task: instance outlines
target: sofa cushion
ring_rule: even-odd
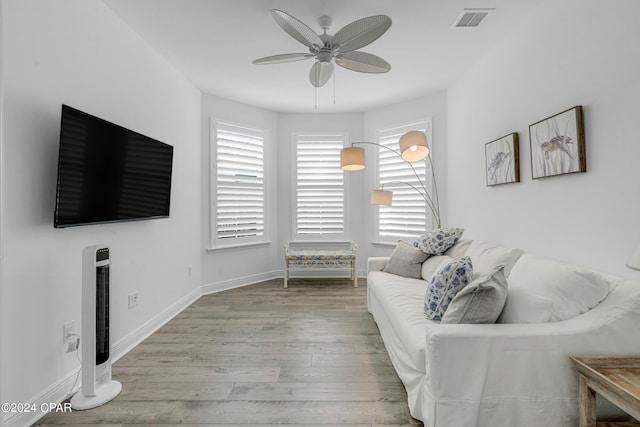
[[[414,278],[418,279],[421,278],[421,273],[422,263],[426,260],[429,255],[410,244],[399,240],[383,270],[385,272],[395,274],[404,277]]]
[[[445,252],[459,240],[464,230],[460,228],[437,228],[439,229],[430,230],[423,234],[414,241],[413,245],[429,255],[439,255]]]
[[[454,260],[452,257],[444,255],[437,255],[435,256],[431,256],[423,262],[421,270],[421,277],[428,282],[430,282],[434,274],[445,264],[450,262]]]
[[[559,321],[572,318],[591,309],[606,297],[609,291],[610,283],[605,277],[593,271],[577,266],[549,259],[525,252],[515,264],[508,278],[510,288],[524,287],[532,294],[551,299],[552,303],[550,321]]]
[[[508,290],[506,303],[497,321],[499,323],[546,323],[550,321],[552,315],[553,301],[550,297],[535,294],[528,290],[523,286],[511,286]]]
[[[389,319],[389,324],[393,329],[394,341],[399,342],[399,353],[407,353],[411,359],[411,363],[407,362],[410,366],[416,366],[424,373],[426,365],[425,326],[429,324],[437,324],[438,322],[425,319],[422,305],[424,301],[425,291],[427,284],[424,280],[405,278],[379,271],[373,271],[368,274],[367,286],[371,294],[375,295],[376,303],[381,306],[385,317]],[[385,339],[385,345],[388,349],[392,344]],[[383,320],[376,317],[376,322]]]
[[[486,242],[475,240],[469,245],[465,255],[472,258],[475,273],[488,273],[493,271],[503,264],[505,277],[509,277],[510,271],[520,256],[525,252],[520,249],[500,247]]]
[[[491,273],[481,275],[475,279],[461,290],[453,299],[442,317],[442,323],[466,324],[489,323],[495,323],[503,309],[507,296],[507,290],[508,284],[503,272],[504,267],[500,266]]]
[[[459,291],[472,281],[473,277],[473,268],[471,259],[466,256],[458,260],[455,260],[446,264],[435,273],[428,285],[424,302],[424,314],[427,319],[434,320],[441,320],[450,303]]]

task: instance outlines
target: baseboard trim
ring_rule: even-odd
[[[226,290],[237,288],[253,284],[263,281],[279,278],[283,277],[282,272],[272,271],[268,272],[222,281],[201,286],[202,294],[203,295],[219,292]]]
[[[48,408],[49,404],[62,402],[74,394],[79,388],[82,380],[79,374],[81,367],[78,368],[35,397],[29,400],[29,404],[36,408],[35,412],[14,413],[8,416],[4,421],[6,427],[31,425],[48,413],[41,410]],[[202,295],[201,288],[196,288],[113,345],[111,352],[111,362],[115,362],[181,312],[195,301]],[[74,385],[77,375],[78,379]]]
[[[180,299],[166,309],[119,341],[115,343],[111,350],[111,357],[112,363],[114,363],[147,338],[198,299],[202,294],[200,288],[196,288]]]
[[[48,407],[49,404],[62,402],[74,393],[70,393],[71,388],[74,387],[74,392],[82,381],[78,378],[77,384],[73,385],[80,367],[69,374],[49,388],[38,395],[29,401],[29,405],[37,410],[36,411],[11,413],[4,421],[4,427],[23,426],[29,426],[33,424],[48,413],[41,410]]]
[[[202,286],[202,295],[205,295],[246,286],[268,280],[276,279],[284,277],[284,270],[280,269],[269,272],[247,276],[209,284]],[[335,276],[323,274],[319,274],[315,272],[314,278],[320,277],[348,279],[348,276]],[[357,274],[359,279],[367,278],[367,274],[366,270],[358,270]],[[290,278],[305,278],[302,276],[293,276]]]

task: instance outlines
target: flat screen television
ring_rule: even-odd
[[[59,228],[74,226],[169,217],[173,155],[173,147],[169,145],[68,106],[62,104],[60,139],[54,221],[54,227]]]

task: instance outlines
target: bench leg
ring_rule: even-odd
[[[284,279],[284,288],[286,289],[288,286],[289,265],[289,260],[285,260],[285,264]]]
[[[357,274],[356,261],[355,258],[352,262],[352,275],[354,286],[355,287],[359,286],[358,285],[357,280],[358,282]]]

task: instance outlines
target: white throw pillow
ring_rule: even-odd
[[[508,290],[506,302],[502,311],[496,323],[548,323],[552,317],[553,301],[551,298],[535,294],[529,291],[523,286],[510,286]]]
[[[432,256],[422,263],[421,272],[421,278],[429,282],[433,276],[441,267],[450,262],[454,260],[454,258],[444,255],[440,255],[438,256]]]
[[[504,271],[505,277],[509,277],[511,269],[521,255],[524,253],[521,249],[500,247],[483,241],[475,240],[470,243],[465,255],[472,258],[475,273],[488,273],[500,266],[504,266]]]
[[[559,321],[572,318],[591,309],[606,297],[610,288],[610,282],[603,276],[593,271],[577,266],[541,257],[528,253],[524,253],[514,266],[508,279],[511,291],[522,286],[529,292],[538,296],[551,299],[552,303],[550,321]]]
[[[446,255],[456,259],[462,258],[466,253],[469,247],[473,240],[459,240],[459,241],[450,248],[449,248],[445,254]]]

